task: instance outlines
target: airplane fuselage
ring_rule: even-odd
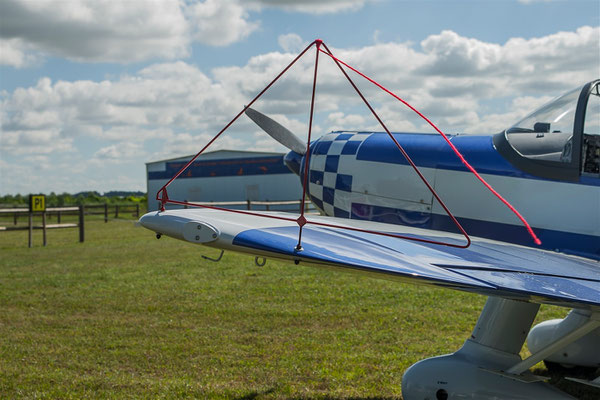
[[[323,213],[332,216],[406,225],[436,230],[458,232],[457,228],[385,132],[332,132],[311,143],[307,192],[311,200]],[[600,177],[580,175],[577,179],[559,180],[539,177],[523,171],[510,163],[497,151],[493,135],[453,135],[448,137],[470,164],[527,219],[542,242],[542,248],[600,260]],[[416,164],[421,172],[470,235],[530,246],[536,246],[515,215],[507,208],[468,171],[439,134],[393,133],[395,137]],[[303,178],[305,157],[291,151],[286,157],[286,164]]]

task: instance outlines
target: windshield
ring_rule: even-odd
[[[585,118],[584,130],[584,134],[591,135],[600,135],[600,83],[595,85],[590,94],[588,100]]]
[[[582,173],[588,175],[600,177],[600,84],[596,84],[593,88],[588,99],[587,107],[585,117],[582,156]]]
[[[534,112],[510,128],[506,130],[506,137],[512,147],[524,157],[540,160],[563,162],[571,162],[571,142],[574,124],[574,117],[581,86],[557,98]]]

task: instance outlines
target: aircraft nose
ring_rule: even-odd
[[[284,162],[289,169],[293,172],[299,176],[300,174],[300,168],[302,161],[303,156],[297,152],[291,151],[284,156]]]

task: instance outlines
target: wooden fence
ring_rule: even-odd
[[[139,203],[134,204],[117,204],[113,205],[105,204],[84,205],[84,215],[104,215],[104,222],[108,222],[109,217],[112,215],[116,218],[127,213],[131,213],[131,216],[140,217],[140,207]],[[78,210],[80,206],[76,206],[72,207],[50,207],[45,210],[48,218],[55,216],[59,225],[61,223],[62,216],[70,212],[72,215],[72,210]],[[29,212],[29,208],[6,208],[4,209],[0,209],[0,216],[5,215],[12,215],[13,219],[13,225],[17,225],[19,217],[27,216]],[[9,230],[8,229],[3,229],[0,226],[0,230]]]
[[[79,241],[83,243],[85,239],[84,226],[84,206],[79,206],[75,207],[58,207],[46,208],[46,211],[40,212],[31,212],[26,208],[18,208],[0,209],[0,215],[13,214],[14,226],[0,226],[0,231],[29,230],[28,241],[28,246],[31,248],[33,244],[32,238],[34,229],[43,229],[43,246],[47,245],[47,229],[74,228],[79,228]],[[78,223],[60,223],[60,217],[65,214],[78,215]],[[17,216],[25,213],[28,217],[28,224],[21,226],[17,225]],[[52,213],[57,214],[58,224],[47,224],[47,216]],[[41,225],[35,225],[33,221],[35,215],[41,215],[42,219]]]
[[[112,216],[114,211],[114,218],[129,213],[137,218],[140,218],[140,204],[135,204],[122,204],[110,205],[106,204],[69,207],[49,207],[43,212],[30,212],[28,208],[10,208],[0,209],[0,217],[5,216],[12,216],[13,225],[0,226],[0,231],[29,230],[28,240],[29,248],[33,246],[32,238],[34,229],[43,229],[43,246],[47,245],[47,229],[74,228],[79,228],[79,241],[84,243],[85,237],[85,215],[104,215],[104,222],[108,222],[109,216]],[[77,223],[62,223],[62,217],[66,215],[78,215]],[[18,221],[19,217],[28,217],[28,225],[18,225]],[[34,224],[34,216],[41,215],[41,224]],[[52,224],[47,223],[52,216],[56,217],[56,223]]]
[[[104,215],[104,221],[108,223],[109,216],[114,214],[114,218],[119,218],[119,215],[122,215],[126,213],[131,213],[131,216],[140,217],[140,207],[139,202],[135,204],[120,204],[110,205],[106,204],[94,205],[85,205],[86,210],[95,210],[100,209],[100,211],[86,211],[86,215]]]

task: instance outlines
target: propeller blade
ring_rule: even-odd
[[[287,148],[302,155],[306,154],[306,144],[302,142],[299,138],[286,128],[277,122],[263,114],[251,108],[247,108],[245,112],[248,117],[275,140]]]

